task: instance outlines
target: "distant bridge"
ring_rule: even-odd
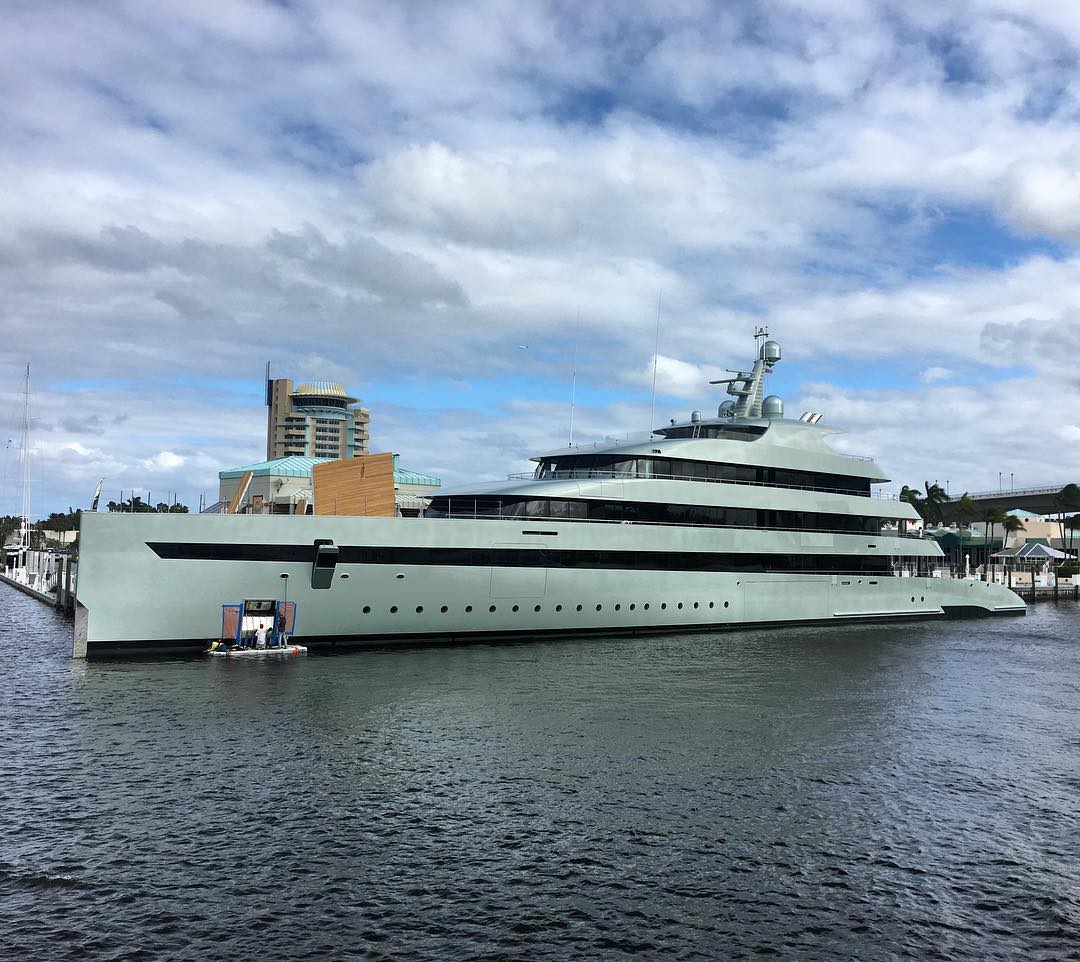
[[[1056,504],[1057,497],[1069,481],[1053,486],[1019,489],[970,492],[969,496],[979,509],[999,507],[1004,511],[1019,509],[1042,515],[1056,513],[1062,509]],[[955,506],[958,499],[953,499],[942,506],[946,517],[955,515]]]

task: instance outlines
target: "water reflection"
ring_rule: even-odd
[[[395,958],[492,957],[543,959],[673,954],[699,958],[768,952],[806,958],[1068,956],[1080,937],[1075,821],[1080,814],[1080,660],[1076,605],[1037,605],[1026,619],[387,650],[252,664],[209,659],[84,663],[69,660],[69,624],[45,608],[0,586],[1,716],[9,736],[0,759],[0,799],[9,822],[0,842],[0,958],[121,956],[138,946],[146,958],[380,955]]]

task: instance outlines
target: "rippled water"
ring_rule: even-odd
[[[786,957],[859,960],[900,957],[948,959],[1080,958],[1080,605],[1040,603],[1023,619],[361,652],[260,664],[210,660],[74,662],[69,659],[69,624],[38,603],[0,584],[0,817],[0,959],[506,959]]]

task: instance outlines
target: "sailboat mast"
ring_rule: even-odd
[[[26,369],[24,395],[24,408],[22,442],[22,490],[21,545],[24,549],[28,549],[30,545],[30,518],[31,510],[30,487],[30,365],[26,364]]]

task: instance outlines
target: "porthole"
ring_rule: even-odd
[[[714,602],[710,601],[709,603],[709,607],[710,609],[714,608]]]
[[[677,608],[681,611],[683,607],[683,603],[679,602],[681,603],[678,603]]]
[[[542,606],[540,605],[535,605],[534,610],[534,611],[538,613],[542,610]]]
[[[649,610],[650,608],[650,604],[646,602],[643,606],[644,611],[645,610]]]
[[[348,580],[350,576],[348,572],[343,572],[340,576],[341,580]]]
[[[620,604],[616,604],[613,608],[617,611],[621,610],[621,606]]]
[[[448,607],[444,605],[440,608],[441,613],[447,613],[448,609]]]
[[[579,603],[576,607],[576,611],[580,612],[583,610],[583,606]]]
[[[911,596],[911,602],[915,603],[915,596]]]
[[[390,611],[391,614],[396,614],[398,610],[397,606],[391,606]]]
[[[632,611],[636,610],[635,609],[635,604],[631,603],[629,606],[629,610]]]
[[[415,610],[418,614],[423,612],[423,606],[417,606]]]
[[[726,601],[724,603],[724,608],[728,608],[729,607],[729,603],[730,602]]]
[[[489,605],[489,612],[492,613],[496,612],[496,610],[497,610],[495,605],[491,605],[490,607]]]
[[[563,607],[560,603],[559,605],[556,605],[556,609],[554,609],[558,612],[561,612]]]
[[[598,611],[598,612],[602,610],[602,604],[597,604],[596,607],[596,611]]]
[[[473,606],[469,605],[468,604],[465,608],[465,612],[470,614],[473,610]]]
[[[362,610],[364,614],[369,614],[371,610],[370,606],[364,606]]]
[[[699,607],[699,603],[695,601],[693,605],[694,609],[698,609]]]
[[[516,613],[517,612],[519,611],[519,606],[517,605],[513,605],[512,608],[512,612]]]
[[[920,602],[924,602],[925,600],[925,596],[920,596]]]
[[[666,602],[661,604],[661,609],[664,610],[666,610],[667,606]]]
[[[405,574],[403,573],[397,573],[396,575],[396,579],[401,580],[405,578]]]

